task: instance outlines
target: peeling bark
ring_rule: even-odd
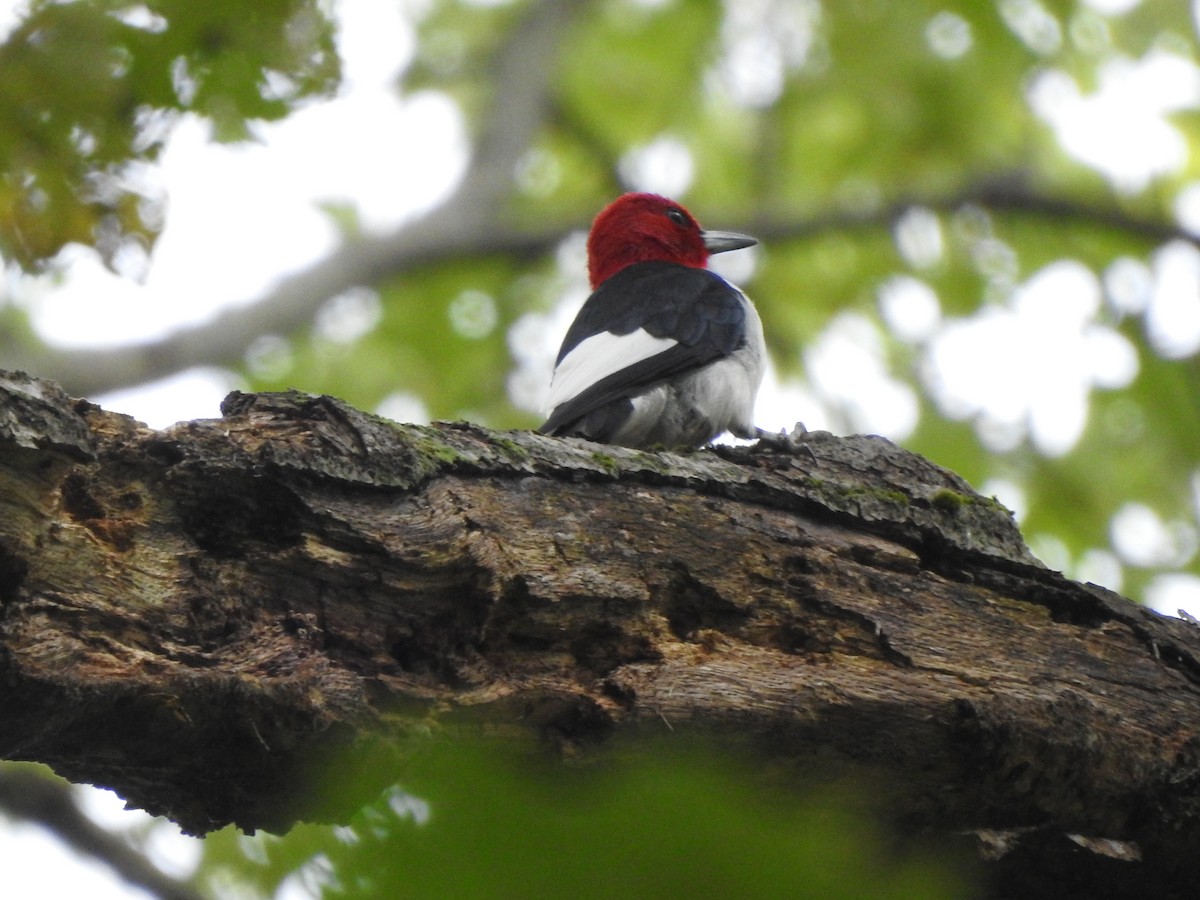
[[[313,811],[295,786],[328,753],[402,738],[414,726],[532,732],[571,752],[596,752],[609,735],[691,727],[736,737],[769,759],[798,764],[829,757],[887,773],[906,826],[972,833],[1014,884],[1038,861],[1106,896],[1123,882],[1174,897],[1195,883],[1200,832],[1200,629],[1048,570],[1029,554],[1008,512],[952,474],[875,436],[804,435],[791,451],[761,446],[660,454],[458,424],[396,425],[331,399],[295,393],[229,396],[219,418],[154,431],[20,374],[4,373],[0,391],[0,757],[46,762],[71,779],[111,786],[133,803],[200,833],[229,823],[280,830]]]

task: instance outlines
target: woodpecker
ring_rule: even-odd
[[[743,438],[759,435],[752,420],[755,397],[763,376],[765,350],[761,322],[751,301],[739,290],[706,267],[710,255],[755,245],[758,241],[744,234],[704,230],[682,205],[653,193],[626,193],[611,203],[595,218],[587,242],[589,280],[593,291],[567,332],[557,358],[548,398],[549,417],[538,431],[550,435],[579,437],[637,448],[660,445],[673,448],[699,447],[727,430]]]

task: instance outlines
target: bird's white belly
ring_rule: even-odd
[[[613,442],[630,446],[679,445],[699,446],[727,430],[744,437],[754,433],[753,416],[756,394],[762,379],[765,351],[761,322],[752,304],[744,300],[746,308],[746,345],[724,358],[716,361],[691,374],[657,386],[642,394],[632,398],[633,413],[613,437]]]

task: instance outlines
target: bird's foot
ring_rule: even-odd
[[[807,443],[810,433],[802,422],[797,422],[792,431],[783,430],[775,432],[759,428],[755,430],[759,448],[795,455],[801,452],[805,452],[816,462],[816,458],[811,448]]]

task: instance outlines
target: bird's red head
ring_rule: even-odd
[[[703,268],[711,253],[752,245],[754,240],[743,235],[703,231],[693,216],[679,204],[667,198],[652,193],[625,193],[603,209],[593,223],[587,243],[589,276],[593,289],[626,267],[639,262],[662,261]]]

